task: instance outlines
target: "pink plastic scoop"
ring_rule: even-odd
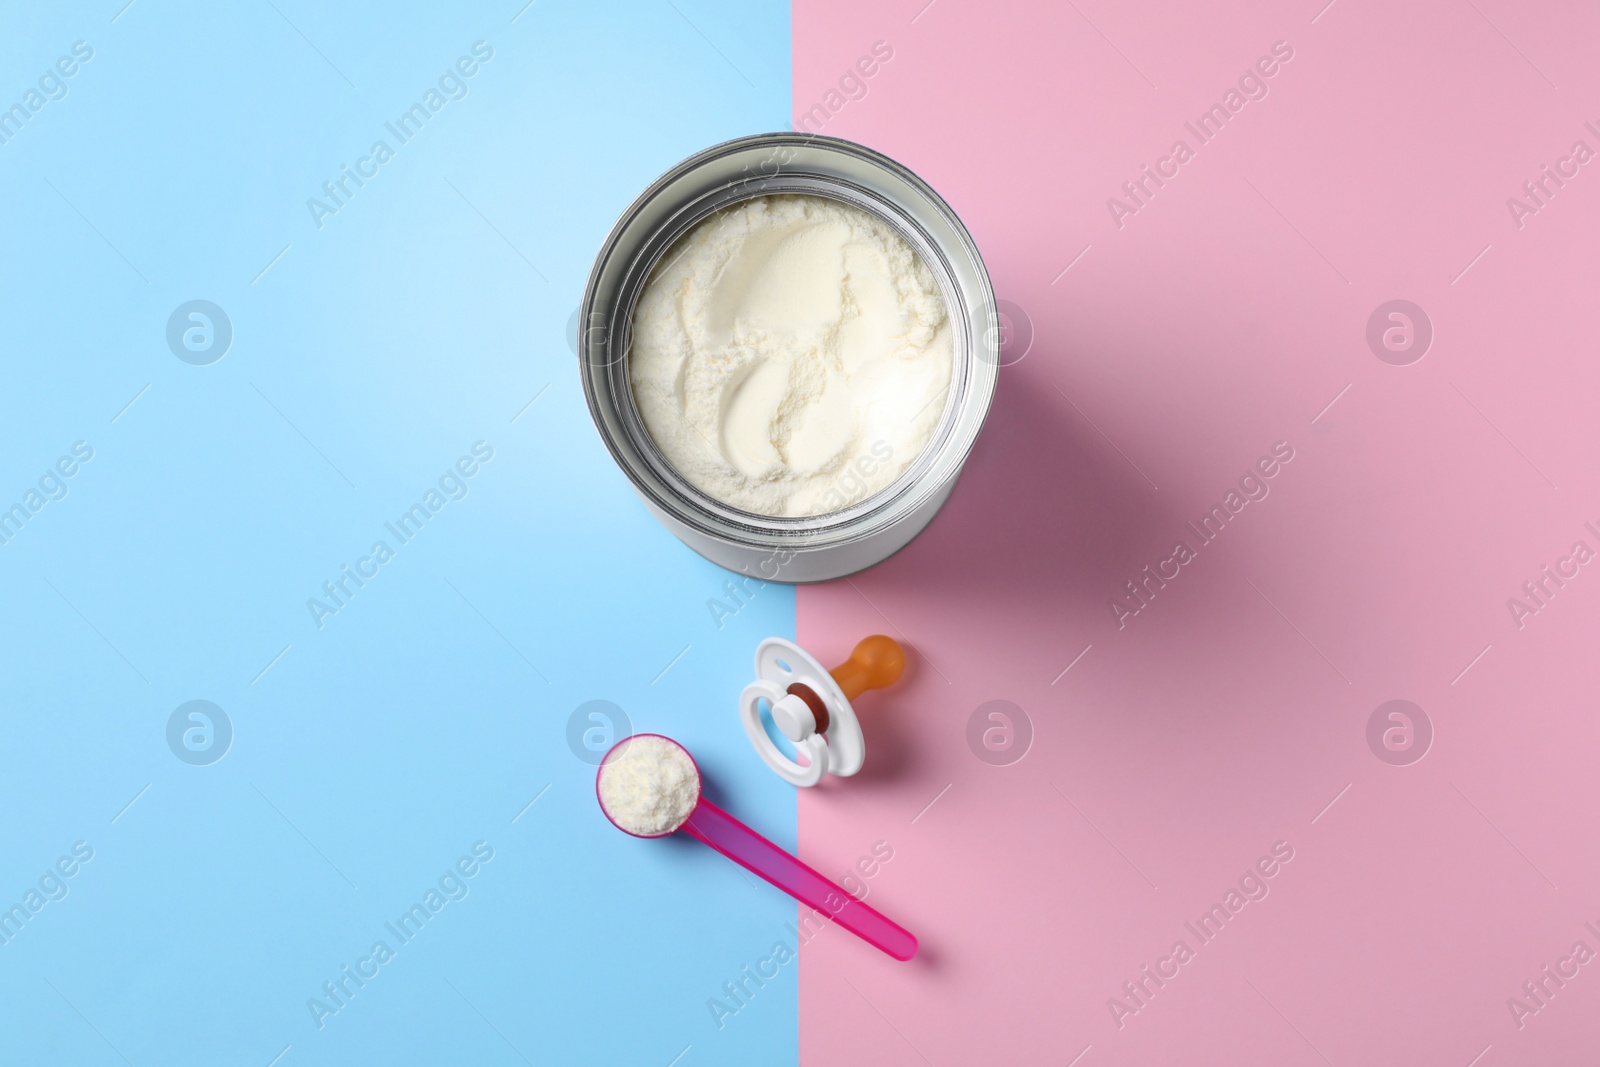
[[[759,834],[700,795],[686,819],[657,833],[641,833],[628,829],[606,807],[600,785],[615,752],[633,738],[619,742],[605,757],[597,775],[596,790],[602,811],[617,828],[635,837],[662,837],[681,829],[807,906],[812,907],[897,960],[911,960],[919,948],[915,936]],[[694,789],[700,794],[699,770],[691,755],[680,744],[661,735],[643,734],[634,738],[658,737],[677,747],[694,767]]]

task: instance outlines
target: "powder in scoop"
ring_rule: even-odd
[[[666,738],[654,735],[638,735],[625,740],[608,753],[598,773],[598,795],[604,811],[621,829],[643,836],[657,836],[675,831],[689,818],[698,802],[700,793],[699,777],[692,759],[682,747]]]
[[[663,258],[641,293],[634,313],[629,372],[636,406],[651,437],[669,463],[692,485],[725,504],[763,515],[798,516],[837,511],[889,485],[918,458],[943,416],[953,365],[952,334],[943,297],[933,275],[907,240],[881,219],[852,205],[813,195],[779,194],[736,203],[696,225]]]

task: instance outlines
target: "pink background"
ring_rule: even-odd
[[[880,40],[895,54],[820,131],[870,144],[912,167],[951,201],[981,246],[999,296],[1025,308],[1037,335],[1025,359],[1004,369],[990,421],[947,508],[913,546],[865,575],[799,591],[799,640],[827,660],[868,632],[897,634],[917,652],[909,680],[861,702],[869,754],[862,776],[800,793],[801,854],[824,871],[844,871],[883,840],[895,854],[867,883],[872,902],[922,936],[923,956],[902,966],[829,929],[801,953],[801,1056],[805,1063],[1584,1064],[1600,1062],[1600,960],[1589,964],[1519,1029],[1505,1002],[1582,940],[1600,952],[1600,866],[1594,851],[1600,562],[1589,564],[1519,630],[1505,603],[1600,522],[1594,323],[1600,160],[1589,164],[1519,230],[1505,202],[1600,124],[1600,15],[1580,4],[1514,6],[1501,0],[1190,5],[906,3],[872,10],[838,0],[796,0],[793,16],[796,119]],[[1106,603],[1177,540],[1279,440],[1295,455],[1221,535],[1120,631]],[[1432,349],[1409,367],[1380,362],[1364,339],[1369,314],[1395,297],[1417,302],[1434,324]],[[1381,763],[1365,740],[1373,709],[1396,697],[1421,705],[1436,733],[1426,758],[1407,767]],[[1019,704],[1036,736],[1021,762],[991,767],[967,747],[967,718],[992,698]],[[1295,855],[1210,945],[1184,930],[1279,840]],[[1209,145],[1184,130],[1280,40],[1295,54]],[[1119,230],[1105,201],[1183,138],[1196,156]],[[1106,1002],[1182,937],[1197,954],[1119,1029]]]

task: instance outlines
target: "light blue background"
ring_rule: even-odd
[[[100,1065],[436,1063],[784,1063],[798,1055],[795,964],[718,1032],[705,1002],[783,936],[793,903],[692,842],[637,842],[608,827],[592,799],[593,771],[566,747],[567,716],[587,699],[616,700],[639,728],[682,738],[735,814],[792,847],[794,792],[761,766],[738,729],[734,702],[760,637],[793,634],[793,593],[771,585],[719,631],[705,606],[725,579],[649,518],[592,431],[565,332],[595,250],[617,214],[660,171],[711,142],[788,125],[788,6],[665,0],[608,12],[577,4],[323,5],[294,0],[219,5],[113,1],[6,13],[0,29],[0,106],[9,106],[80,39],[96,54],[0,152],[4,390],[0,395],[0,507],[9,507],[78,439],[95,455],[0,552],[5,649],[0,654],[0,907],[11,905],[79,839],[96,854],[0,953],[4,1062]],[[495,849],[461,901],[450,903],[319,1031],[305,1002],[388,933],[384,929],[480,839]],[[233,321],[232,349],[210,367],[181,363],[164,342],[168,314],[195,297],[217,302]],[[210,767],[180,763],[164,738],[170,712],[189,699],[214,700],[233,721],[232,750]],[[495,57],[404,147],[384,129],[480,38]],[[384,529],[479,440],[495,457],[403,548]],[[304,202],[382,137],[397,154],[319,231]],[[305,602],[381,537],[397,554],[319,631]]]

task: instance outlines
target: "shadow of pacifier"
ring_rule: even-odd
[[[756,679],[745,688],[739,700],[740,717],[749,740],[763,761],[783,779],[799,787],[814,787],[828,774],[847,778],[860,771],[865,759],[865,740],[852,702],[866,691],[887,687],[900,678],[907,662],[900,644],[888,636],[872,635],[859,642],[846,662],[830,670],[793,642],[775,637],[762,641],[755,654]],[[766,701],[773,724],[794,746],[803,763],[784,754],[768,731],[760,707]]]

